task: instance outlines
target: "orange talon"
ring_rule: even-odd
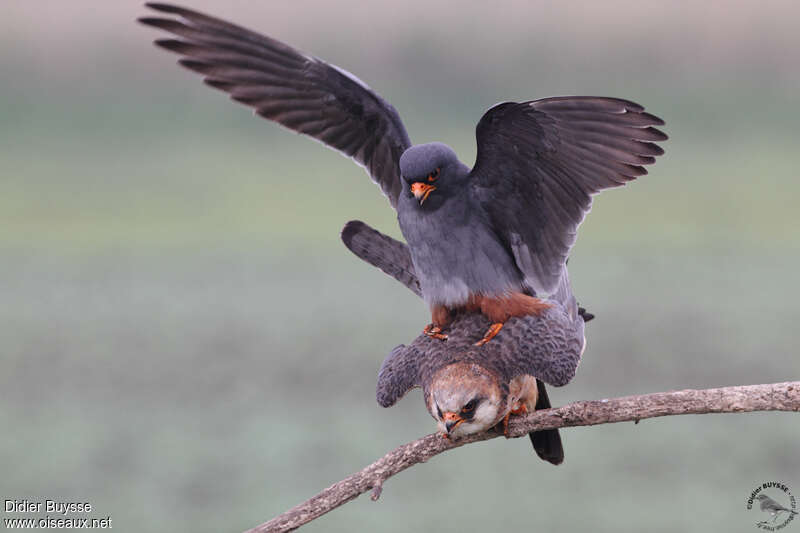
[[[424,328],[423,333],[429,337],[438,339],[443,341],[448,339],[448,335],[442,333],[442,328],[431,323]]]
[[[504,324],[503,322],[498,322],[491,325],[482,339],[475,343],[475,346],[481,346],[485,344],[495,337],[499,332],[502,328]]]
[[[505,416],[502,421],[503,427],[503,433],[506,438],[509,438],[508,429],[509,417],[510,419],[511,412],[510,412],[505,415]]]
[[[506,438],[509,438],[508,429],[509,420],[511,415],[520,415],[527,414],[528,410],[526,405],[520,402],[517,406],[512,408],[505,416],[502,421],[503,427],[503,433]]]
[[[522,403],[520,403],[518,407],[514,408],[510,411],[510,414],[517,415],[527,414],[528,410],[526,404]]]

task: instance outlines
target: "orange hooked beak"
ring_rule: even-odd
[[[420,182],[416,182],[411,185],[410,189],[412,193],[419,202],[421,206],[433,190],[437,190],[435,186],[426,183]]]
[[[449,434],[461,423],[465,420],[458,414],[453,412],[444,412],[442,419],[444,421],[447,432]]]

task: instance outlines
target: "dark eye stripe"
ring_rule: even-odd
[[[464,405],[462,409],[462,413],[472,413],[476,407],[478,403],[478,399],[473,399],[468,402],[468,403]]]

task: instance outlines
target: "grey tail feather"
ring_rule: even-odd
[[[346,247],[359,258],[378,268],[404,285],[417,295],[421,297],[421,290],[418,279],[415,273],[409,250],[406,244],[379,232],[363,222],[355,220],[347,223],[341,233],[342,240]]]
[[[529,433],[529,436],[535,451],[540,458],[554,465],[558,465],[562,463],[564,459],[564,451],[558,428],[548,430],[536,431]],[[537,410],[550,408],[551,405],[543,382],[537,379],[538,397],[535,409]]]

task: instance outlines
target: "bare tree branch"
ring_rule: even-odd
[[[533,412],[523,417],[513,417],[509,427],[509,437],[520,437],[536,430],[632,421],[637,422],[643,419],[671,415],[765,411],[800,411],[800,381],[782,383],[728,387],[702,390],[686,390],[572,403],[562,407]],[[310,499],[294,507],[269,521],[251,529],[246,533],[286,532],[295,529],[372,489],[372,500],[378,500],[385,480],[418,463],[424,462],[438,454],[470,443],[499,437],[499,433],[490,431],[451,442],[435,433],[398,447],[362,470],[329,487]]]

